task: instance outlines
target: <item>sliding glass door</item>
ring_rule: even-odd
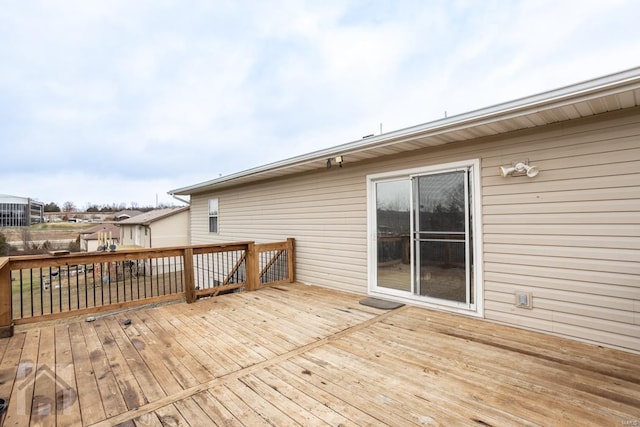
[[[387,174],[380,178],[371,178],[370,195],[373,199],[371,206],[373,229],[371,249],[375,258],[375,269],[371,273],[373,277],[372,292],[396,296],[459,309],[473,310],[476,302],[474,278],[474,235],[473,164],[461,165],[449,168],[428,169],[395,174]]]

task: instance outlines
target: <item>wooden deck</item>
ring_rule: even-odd
[[[104,316],[91,323],[80,321],[20,330],[11,338],[0,340],[0,397],[10,400],[3,426],[36,425],[153,426],[256,425],[411,425],[415,424],[499,426],[512,425],[609,425],[613,426],[640,425],[640,356],[429,310],[406,306],[389,312],[357,304],[362,297],[294,283],[252,292],[220,296],[191,304],[177,303]]]

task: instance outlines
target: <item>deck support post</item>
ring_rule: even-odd
[[[294,283],[296,279],[295,278],[295,238],[287,238],[288,248],[287,246],[288,254],[288,277],[290,283]]]
[[[193,251],[194,250],[190,247],[184,249],[183,253],[184,271],[184,278],[185,282],[184,287],[185,299],[187,303],[192,303],[196,301],[195,279],[194,274]]]
[[[246,255],[246,270],[247,274],[246,281],[246,291],[256,291],[259,287],[260,276],[259,267],[259,261],[258,254],[255,242],[250,242],[247,244]]]
[[[12,294],[11,271],[9,258],[0,258],[0,338],[10,337],[13,336],[14,326],[12,316],[12,303],[13,299]]]

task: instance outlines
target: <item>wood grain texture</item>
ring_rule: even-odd
[[[224,295],[190,304],[179,303],[118,313],[92,322],[51,325],[19,331],[14,337],[0,340],[0,396],[11,396],[5,425],[162,426],[232,425],[237,426],[282,425],[322,426],[327,425],[618,425],[640,419],[640,356],[480,320],[408,306],[387,312],[358,304],[362,296],[295,283],[252,292]],[[63,382],[71,388],[61,399],[58,393]],[[51,375],[42,375],[50,367]]]

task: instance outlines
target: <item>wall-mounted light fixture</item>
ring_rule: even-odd
[[[500,166],[500,173],[502,177],[513,176],[527,176],[531,178],[536,176],[539,172],[538,166],[529,165],[527,161],[518,162],[510,166]]]
[[[327,159],[327,168],[331,168],[331,167],[333,163],[338,164],[338,165],[341,169],[343,162],[343,156],[335,156],[337,157]]]

